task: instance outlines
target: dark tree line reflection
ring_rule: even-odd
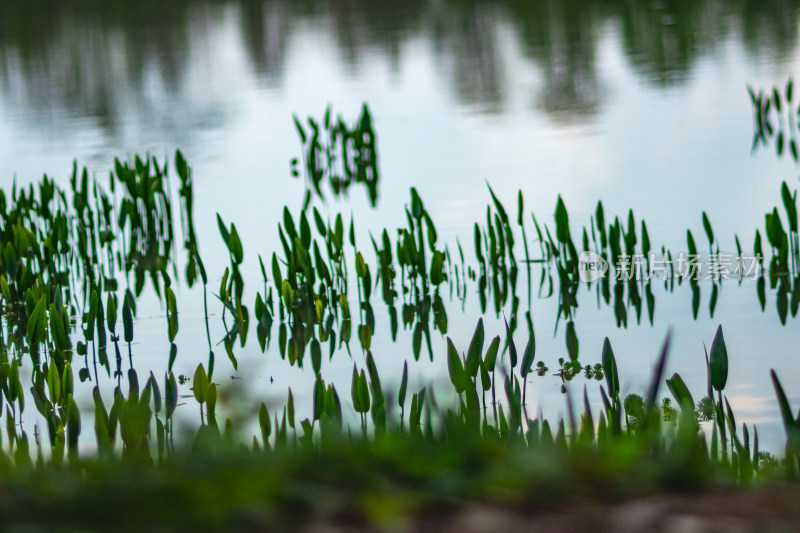
[[[137,115],[157,117],[163,106],[185,106],[187,113],[208,111],[180,96],[194,80],[187,74],[195,60],[215,47],[221,34],[233,30],[253,72],[266,84],[280,88],[298,29],[321,27],[332,33],[336,52],[349,71],[356,73],[366,56],[378,54],[399,70],[408,43],[415,38],[428,43],[459,101],[489,113],[504,110],[507,81],[511,75],[506,49],[510,41],[543,76],[539,94],[532,95],[533,104],[555,115],[580,118],[595,113],[604,101],[599,81],[598,46],[609,33],[618,35],[626,59],[639,75],[657,88],[685,81],[698,60],[732,38],[738,41],[750,55],[786,58],[797,43],[798,0],[659,0],[644,2],[613,0],[386,0],[339,0],[324,2],[305,0],[142,0],[135,2],[107,0],[0,0],[0,87],[6,104],[43,117],[58,112],[93,118],[113,132],[123,117],[121,98]]]

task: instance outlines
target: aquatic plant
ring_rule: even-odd
[[[558,296],[558,321],[564,319],[566,358],[559,358],[557,372],[567,397],[567,417],[552,424],[541,416],[529,417],[527,389],[531,378],[548,374],[547,362],[537,358],[529,282],[526,346],[518,351],[515,339],[519,312],[517,234],[505,206],[490,187],[485,221],[474,223],[475,263],[468,264],[459,240],[458,259],[438,237],[436,224],[416,189],[411,189],[404,227],[382,229],[379,240],[371,237],[373,255],[356,240],[355,217],[327,219],[308,202],[297,215],[285,208],[278,229],[282,250],[271,254],[270,269],[258,255],[262,280],[250,308],[242,271],[246,250],[235,224],[216,217],[229,260],[217,292],[225,334],[221,341],[234,369],[238,366],[236,346],[245,347],[252,315],[260,350],[267,352],[277,322],[278,354],[300,369],[311,359],[312,409],[304,418],[297,410],[291,388],[284,406],[260,405],[255,409],[259,432],[239,441],[248,430],[229,417],[220,425],[218,403],[226,388],[213,377],[215,364],[206,293],[208,281],[194,229],[191,170],[180,152],[175,155],[188,286],[202,280],[209,359],[189,377],[174,377],[179,310],[173,286],[177,280],[175,222],[168,165],[149,158],[115,163],[107,192],[74,165],[68,193],[48,178],[23,190],[12,189],[10,203],[0,190],[0,301],[5,319],[0,365],[0,394],[5,399],[8,442],[0,454],[7,465],[30,465],[30,443],[21,421],[27,397],[32,399],[49,435],[48,464],[84,465],[78,445],[84,415],[74,400],[78,383],[91,381],[97,456],[163,465],[180,459],[183,444],[174,428],[180,385],[189,385],[200,412],[200,425],[191,440],[195,449],[220,449],[237,442],[253,451],[325,447],[344,441],[378,443],[389,436],[438,444],[453,442],[498,442],[527,449],[551,448],[567,455],[621,446],[697,465],[701,472],[718,470],[745,484],[761,472],[757,430],[738,425],[726,397],[728,356],[720,327],[707,354],[709,391],[697,404],[679,374],[663,377],[670,338],[660,352],[649,389],[622,398],[617,364],[608,339],[596,364],[581,363],[576,323],[580,287],[594,288],[598,304],[612,305],[618,325],[625,326],[630,308],[639,322],[643,308],[653,324],[655,298],[649,264],[653,244],[644,221],[637,222],[632,211],[609,225],[601,202],[582,231],[580,247],[575,242],[566,203],[558,197],[552,226],[531,214],[540,256],[527,247],[523,198],[519,193],[516,226],[522,234],[527,279],[537,267],[541,272],[538,297]],[[766,242],[772,252],[756,289],[763,303],[767,276],[777,295],[779,317],[796,316],[798,253],[796,198],[784,183],[781,195],[789,231],[784,229],[777,206],[766,218]],[[148,281],[164,305],[170,351],[166,374],[158,379],[151,371],[141,387],[132,349],[137,302]],[[402,323],[412,337],[396,399],[385,392],[374,356],[376,290],[386,306],[393,341]],[[490,332],[480,318],[469,343],[448,336],[447,300],[464,302],[476,287],[482,314],[503,317],[503,332]],[[424,339],[430,360],[446,361],[451,388],[426,385],[409,392],[409,366],[420,359]],[[322,352],[327,343],[329,359],[343,347],[353,359],[350,404],[326,378]],[[772,376],[787,433],[785,472],[796,474],[797,429],[780,382]],[[603,409],[593,414],[585,385],[583,414],[576,419],[569,382],[582,375],[599,383]],[[592,251],[621,277],[584,281],[580,272],[581,255]],[[705,213],[701,216],[713,264],[721,259],[719,239]],[[666,291],[681,287],[682,279],[671,265],[663,273]],[[436,332],[446,338],[446,351],[437,355],[430,337]],[[100,370],[112,375],[116,383],[109,402]],[[30,396],[24,389],[20,369],[31,362]],[[700,282],[691,277],[694,317],[698,312]],[[713,315],[720,278],[713,278],[709,311]],[[355,331],[363,357],[352,356],[349,343]],[[764,244],[757,230],[754,250],[762,262]],[[713,422],[708,445],[700,426],[703,421]],[[691,231],[686,232],[689,254],[698,253]],[[127,345],[128,369],[124,373],[121,341]],[[673,399],[659,394],[665,382]],[[35,424],[36,446],[45,448]],[[630,262],[633,256],[645,257],[643,265]],[[736,237],[739,261],[744,256]],[[662,247],[662,257],[673,257]]]

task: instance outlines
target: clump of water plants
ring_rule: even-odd
[[[309,116],[305,126],[295,114],[294,121],[302,146],[302,157],[291,159],[291,175],[297,179],[303,173],[308,186],[306,202],[310,202],[312,192],[324,200],[326,184],[333,196],[346,196],[351,186],[356,183],[366,189],[370,203],[373,207],[377,204],[380,176],[378,164],[377,140],[368,106],[364,104],[359,118],[352,125],[348,125],[341,115],[334,117],[332,107],[328,105],[322,123]]]
[[[276,506],[293,498],[313,508],[313,498],[294,494],[281,482],[297,477],[314,480],[338,472],[324,461],[341,461],[363,476],[353,482],[359,498],[375,484],[365,472],[374,466],[387,484],[433,489],[436,503],[448,497],[481,498],[523,487],[538,491],[546,483],[558,495],[575,488],[558,477],[589,472],[601,483],[699,489],[719,479],[732,486],[800,473],[800,426],[777,374],[771,375],[787,438],[780,462],[759,447],[757,428],[738,424],[727,398],[728,353],[720,326],[706,354],[709,387],[697,402],[679,374],[664,376],[670,336],[659,351],[648,390],[622,396],[616,359],[608,338],[591,364],[579,346],[576,321],[582,286],[595,291],[598,306],[612,307],[618,327],[626,327],[631,311],[639,323],[644,309],[652,325],[656,305],[650,264],[653,246],[644,219],[638,223],[632,211],[608,225],[601,201],[576,243],[565,201],[558,197],[552,226],[530,213],[540,255],[528,247],[523,193],[518,194],[516,221],[490,187],[485,219],[474,223],[475,262],[469,262],[458,239],[457,252],[439,238],[435,221],[416,188],[411,188],[403,227],[381,229],[365,243],[357,240],[355,217],[325,216],[308,201],[298,214],[285,207],[278,227],[281,249],[265,255],[250,254],[234,222],[216,216],[228,262],[212,299],[194,225],[192,173],[181,152],[175,154],[173,167],[149,157],[116,162],[106,185],[74,166],[67,191],[47,177],[23,190],[0,191],[0,312],[0,400],[5,406],[6,438],[0,442],[0,472],[28,491],[32,470],[49,484],[65,478],[68,487],[98,491],[109,476],[132,480],[139,503],[159,506],[137,484],[150,484],[163,492],[185,481],[208,464],[215,480],[230,468],[229,484],[253,485],[253,468],[280,488],[257,489],[247,503]],[[323,177],[344,192],[349,183],[367,180],[374,204],[377,192],[377,150],[367,107],[351,129],[326,114],[322,129],[310,119],[311,138],[297,121],[312,186],[320,194]],[[215,377],[215,342],[222,345],[234,370],[252,329],[262,351],[308,373],[311,404],[301,411],[290,388],[283,402],[256,402],[250,409],[229,407],[230,387]],[[760,271],[756,291],[763,311],[767,280],[774,291],[781,323],[797,313],[800,296],[796,195],[783,183],[782,205],[766,215],[766,242],[756,230],[754,248]],[[207,350],[191,376],[174,376],[180,315],[174,284],[193,284],[202,282]],[[137,369],[133,349],[138,300],[149,287],[164,305],[166,373]],[[531,279],[540,271],[537,298],[558,297],[557,326],[563,319],[566,356],[554,362],[537,357]],[[404,362],[399,388],[389,391],[373,354],[378,352],[376,311],[386,310],[393,343],[401,326],[410,332],[410,346],[392,348]],[[552,364],[566,396],[566,416],[555,421],[529,411],[528,388],[533,379],[549,375]],[[471,339],[452,338],[448,313],[476,292],[481,311]],[[429,358],[447,365],[449,383],[409,383],[424,350]],[[382,501],[347,510],[378,522],[386,504],[417,510],[419,501],[395,501],[379,490]],[[352,358],[353,368],[349,383],[335,382],[326,371],[324,355]],[[239,503],[231,496],[217,508],[198,512],[196,523],[224,524]],[[584,280],[581,263],[590,251],[616,275]],[[523,265],[528,281],[522,346],[514,340],[519,326],[518,276]],[[664,290],[673,291],[685,280],[672,267],[672,253],[662,247]],[[712,267],[723,265],[721,247],[705,212],[702,216]],[[209,301],[218,308],[225,336],[211,339]],[[436,469],[418,458],[434,457],[451,479],[446,488],[436,484]],[[258,256],[261,280],[245,280],[243,265]],[[694,318],[699,315],[700,283],[688,277]],[[708,312],[713,316],[722,279],[713,276]],[[182,235],[185,271],[177,269],[178,235]],[[300,520],[272,510],[276,522],[290,525]],[[687,251],[698,256],[694,236],[687,230]],[[78,405],[83,386],[91,394],[89,407]],[[492,315],[503,322],[499,332],[483,321]],[[582,397],[574,392],[578,376],[586,377]],[[444,338],[446,349],[436,350],[432,337]],[[177,197],[172,196],[171,169],[175,169]],[[591,396],[602,400],[602,409],[592,409]],[[745,257],[736,236],[738,262]],[[61,501],[79,504],[59,491]],[[278,349],[269,350],[275,333]]]

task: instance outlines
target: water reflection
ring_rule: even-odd
[[[436,13],[434,20],[434,38],[437,44],[437,52],[442,55],[452,56],[452,77],[456,93],[460,101],[472,107],[488,112],[502,112],[505,97],[504,90],[504,67],[498,42],[499,22],[502,18],[496,6],[478,2],[465,2],[458,5],[458,9]]]
[[[303,2],[243,0],[236,2],[183,1],[168,2],[59,2],[48,0],[21,2],[0,0],[0,90],[8,108],[22,111],[27,120],[51,122],[54,115],[93,117],[111,135],[131,116],[158,119],[165,109],[191,110],[212,108],[209,102],[199,101],[188,85],[213,82],[195,74],[200,63],[237,55],[240,46],[251,71],[268,86],[281,87],[293,47],[300,45],[304,27],[331,29],[337,56],[356,77],[364,56],[381,56],[397,71],[409,42],[421,38],[430,43],[438,64],[444,65],[453,92],[463,104],[488,112],[503,112],[510,71],[504,48],[511,41],[544,78],[533,104],[555,115],[579,118],[594,114],[603,104],[598,58],[600,46],[609,31],[618,32],[627,60],[644,79],[660,87],[686,81],[699,57],[715,51],[723,40],[738,37],[751,54],[784,58],[797,43],[798,1],[675,1],[650,3],[586,0],[523,2],[510,0],[490,2],[465,1]],[[209,79],[221,73],[215,71],[204,75]]]

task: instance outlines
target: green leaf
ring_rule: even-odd
[[[159,387],[156,379],[152,371],[151,371],[149,380],[147,381],[152,389],[154,405],[154,409],[156,413],[160,413],[162,406],[162,399]]]
[[[556,223],[556,238],[562,243],[566,244],[569,240],[569,222],[567,210],[562,198],[559,194],[557,202],[555,217]]]
[[[81,426],[80,411],[72,395],[70,395],[67,401],[68,407],[67,420],[67,424],[69,447],[71,449],[77,449],[79,437],[81,430]]]
[[[238,362],[233,352],[233,344],[229,339],[225,339],[224,346],[227,354],[235,371],[238,369]]]
[[[312,239],[310,227],[307,216],[305,211],[302,210],[300,220],[300,237],[302,246],[306,250],[310,250],[311,239]]]
[[[302,144],[305,145],[307,140],[307,137],[304,129],[299,119],[296,114],[293,117],[294,123],[295,125]]]
[[[754,252],[756,256],[759,261],[763,258],[764,254],[763,253],[762,239],[759,231],[757,228],[754,243]]]
[[[483,264],[485,260],[483,255],[481,243],[481,234],[479,226],[476,222],[474,228],[474,235],[475,243],[476,255],[480,263]]]
[[[107,322],[108,328],[112,335],[116,335],[117,307],[117,300],[114,294],[109,293],[107,299]],[[51,322],[52,325],[52,319]]]
[[[60,350],[64,350],[67,346],[67,340],[63,322],[60,314],[55,304],[50,304],[50,313],[49,318],[51,335],[56,346]]]
[[[321,362],[322,358],[321,349],[319,342],[315,337],[311,343],[311,349],[312,365],[315,375],[319,376],[321,369]]]
[[[480,365],[480,372],[482,389],[487,392],[491,387],[491,377],[486,367],[485,360]]]
[[[784,326],[786,323],[789,302],[788,301],[788,295],[785,283],[781,283],[779,286],[776,297],[776,302],[778,310],[780,322]]]
[[[460,357],[450,338],[447,338],[448,348],[448,368],[451,381],[459,394],[467,388],[468,378]]]
[[[667,386],[678,404],[685,410],[689,410],[693,412],[695,404],[692,396],[690,392],[679,374],[674,373],[672,377],[666,380]]]
[[[4,257],[5,267],[10,279],[15,279],[16,277],[18,266],[17,260],[17,256],[13,246],[11,242],[7,242],[5,248],[4,253]]]
[[[281,293],[282,287],[282,278],[280,268],[277,257],[275,253],[273,253],[272,258],[272,266],[273,280],[277,291]]]
[[[202,364],[199,364],[194,374],[193,387],[193,392],[196,399],[201,404],[205,403],[207,391],[209,385],[207,376]]]
[[[268,445],[268,440],[270,436],[271,432],[271,422],[269,414],[266,405],[262,402],[260,406],[258,414],[259,424],[261,430],[262,436],[262,442],[265,447]]]
[[[344,236],[344,226],[342,217],[340,212],[336,217],[335,226],[335,239],[333,239],[337,249],[340,250],[342,249]]]
[[[798,218],[796,202],[796,197],[791,194],[785,180],[782,184],[781,191],[782,200],[784,204],[789,222],[790,232],[798,232]]]
[[[171,373],[172,371],[173,366],[177,356],[177,345],[173,342],[170,347],[170,351],[168,365],[168,369],[167,371]]]
[[[367,356],[367,368],[370,378],[370,387],[372,391],[374,402],[372,403],[378,403],[382,404],[384,400],[381,383],[375,362],[372,353],[368,351]]]
[[[499,350],[500,341],[500,337],[496,336],[491,342],[486,352],[484,359],[484,365],[488,372],[493,372],[496,364],[497,355]]]
[[[284,305],[290,310],[293,308],[294,300],[294,292],[290,283],[288,280],[283,280],[282,284],[280,289],[282,297],[284,301]]]
[[[513,339],[507,320],[504,318],[507,337],[506,341],[509,349],[509,353],[511,366],[512,370],[516,367],[517,361],[517,353],[516,346]]]
[[[477,325],[468,349],[465,368],[467,375],[474,378],[477,375],[478,369],[483,351],[484,337],[484,329],[482,317],[480,318]]]
[[[319,247],[316,241],[314,243],[314,255],[315,265],[320,278],[324,280],[329,283],[331,283],[331,277],[330,272],[327,265],[323,259],[320,252]]]
[[[411,189],[411,195],[412,199],[411,204],[411,212],[413,217],[418,220],[422,219],[424,209],[422,201],[416,190],[413,186]]]
[[[166,292],[166,300],[168,317],[168,334],[170,342],[174,342],[176,336],[178,331],[178,315],[176,298],[171,288],[172,287],[166,287],[165,294]]]
[[[94,387],[93,392],[95,407],[95,431],[99,450],[102,452],[108,449],[112,443],[109,435],[109,425],[108,414],[103,403],[98,387]]]
[[[59,404],[62,389],[61,384],[61,379],[58,372],[56,364],[50,364],[48,368],[46,379],[48,387],[48,390],[51,402],[55,405]]]
[[[46,296],[42,295],[39,299],[28,319],[26,336],[29,346],[33,346],[45,341],[46,319],[45,315],[46,303]]]
[[[532,329],[531,331],[528,342],[524,351],[520,369],[520,374],[524,380],[531,371],[533,366],[535,354],[535,337]]]
[[[500,218],[504,225],[508,224],[509,219],[505,209],[499,200],[494,193],[487,180],[487,185],[494,204],[499,214]]]
[[[721,325],[719,325],[710,349],[710,361],[711,379],[713,388],[718,391],[722,391],[726,384],[728,372],[728,358]]]
[[[72,394],[74,391],[73,375],[70,362],[66,362],[64,368],[61,381],[62,381],[62,389],[64,395]]]
[[[703,225],[709,241],[709,245],[713,245],[714,241],[714,236],[712,227],[707,215],[705,211],[702,211],[702,217]]]
[[[566,329],[566,344],[570,360],[574,362],[578,360],[579,345],[577,336],[575,330],[574,321],[568,321]]]
[[[602,352],[602,362],[603,370],[611,399],[618,399],[620,390],[617,367],[614,355],[608,337],[606,337],[604,341]]]
[[[434,286],[440,285],[444,280],[444,263],[446,258],[443,253],[434,250],[431,262],[430,278],[431,282]]]
[[[421,350],[422,334],[422,323],[418,321],[414,328],[412,339],[413,355],[414,353],[415,360],[419,360]]]
[[[398,404],[402,409],[404,405],[406,397],[408,378],[408,364],[405,360],[404,364],[400,387],[398,393]]]
[[[649,414],[657,407],[656,403],[658,397],[658,393],[661,383],[671,342],[671,330],[668,330],[667,335],[656,363],[648,390],[646,406]],[[648,415],[648,421],[650,418]]]
[[[362,347],[366,352],[370,349],[372,333],[369,326],[363,324],[358,326],[358,331],[359,339]]]
[[[243,263],[243,249],[241,241],[238,235],[238,233],[234,224],[231,224],[231,230],[227,244],[230,251],[232,255],[234,261],[237,265]]]
[[[290,387],[288,392],[287,409],[287,416],[288,422],[290,427],[295,428],[295,408],[292,390]]]
[[[324,410],[325,388],[325,383],[321,378],[317,378],[315,382],[313,396],[314,400],[313,409],[313,419],[318,420],[320,419]]]
[[[476,387],[474,385],[467,387],[465,391],[466,395],[466,408],[465,412],[466,416],[467,427],[474,431],[478,431],[480,424],[480,401]]]
[[[0,275],[0,292],[7,303],[10,303],[12,298],[11,297],[10,288],[7,281],[6,277],[4,275]]]
[[[437,233],[433,222],[429,215],[425,211],[424,218],[426,223],[427,233],[427,238],[430,250],[435,252],[435,247],[437,239]]]
[[[321,236],[324,238],[327,236],[327,230],[326,225],[323,220],[319,212],[315,206],[313,209],[313,213],[316,227]]]
[[[354,410],[359,413],[365,412],[361,405],[361,398],[359,390],[360,381],[356,366],[354,364],[353,368],[351,386],[351,398],[353,405]]]
[[[133,339],[133,318],[131,306],[127,297],[123,301],[123,318],[124,334],[124,338],[127,343],[131,343]]]
[[[362,278],[366,275],[366,266],[365,261],[361,252],[357,252],[356,257],[356,271],[359,277]]]
[[[787,397],[775,371],[770,371],[772,381],[774,386],[783,422],[787,435],[788,440],[790,445],[798,446],[797,440],[800,435],[800,423],[794,419]]]
[[[229,249],[229,238],[230,236],[226,226],[218,212],[217,215],[217,221],[219,230],[225,244]]]
[[[689,254],[689,256],[696,256],[697,254],[697,248],[692,234],[690,230],[687,230],[687,243]]]
[[[358,391],[360,404],[362,411],[359,412],[365,413],[369,411],[371,406],[370,403],[370,395],[368,382],[363,368],[359,376]]]

